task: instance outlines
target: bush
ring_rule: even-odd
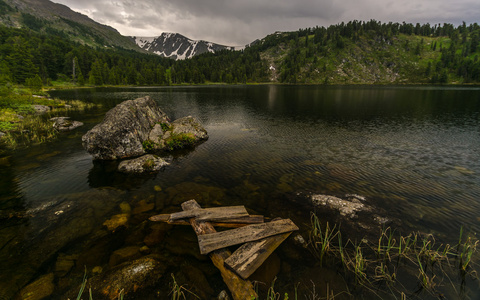
[[[183,133],[179,134],[173,135],[165,141],[168,150],[172,151],[176,149],[181,149],[194,146],[196,142],[196,137],[192,134],[186,133]]]

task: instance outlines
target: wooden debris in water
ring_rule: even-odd
[[[209,256],[214,264],[221,273],[223,279],[230,291],[234,300],[257,299],[258,297],[251,282],[243,279],[233,272],[225,267],[225,261],[232,253],[227,249],[223,248],[209,254]],[[216,232],[215,228],[209,222],[203,221],[198,221],[196,217],[192,217],[188,220],[199,238],[207,234],[212,234]],[[201,208],[199,204],[194,200],[190,200],[181,204],[184,211],[197,210]]]
[[[241,277],[245,279],[255,272],[273,252],[292,232],[285,233],[262,239],[258,241],[246,243],[236,250],[229,258],[225,260],[225,265],[233,270]]]
[[[244,217],[232,218],[219,219],[215,221],[210,222],[214,227],[235,228],[246,226],[252,224],[264,223],[264,217],[261,215],[249,215]],[[171,214],[159,214],[149,218],[150,221],[161,222],[165,222],[172,225],[190,225],[190,223],[184,219],[174,220],[170,218]]]
[[[233,218],[246,217],[249,215],[244,206],[231,206],[229,207],[218,207],[201,209],[193,209],[188,211],[184,211],[176,213],[172,213],[170,216],[170,221],[195,217],[197,221],[213,221]]]
[[[249,225],[244,227],[220,232],[199,236],[198,240],[201,254],[207,254],[215,250],[239,244],[258,240],[275,235],[298,230],[298,227],[289,219],[282,219],[266,223]]]

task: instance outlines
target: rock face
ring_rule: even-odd
[[[157,172],[161,170],[165,166],[170,164],[158,156],[148,154],[138,158],[129,160],[122,161],[119,165],[118,170],[124,173],[138,173]]]
[[[107,113],[103,121],[97,125],[82,137],[83,146],[89,153],[93,155],[94,159],[111,160],[139,156],[145,154],[145,150],[142,143],[147,140],[150,132],[156,123],[168,123],[168,119],[166,115],[157,105],[155,101],[148,96],[134,100],[129,100],[121,103],[109,111]]]
[[[206,131],[196,119],[190,116],[182,118],[170,123],[168,117],[149,96],[134,100],[125,101],[106,113],[105,119],[82,137],[84,147],[95,159],[104,160],[110,160],[141,156],[149,152],[164,151],[170,151],[181,148],[192,146],[201,141],[209,138]],[[140,173],[160,170],[166,163],[158,159],[154,159],[154,163],[146,168],[142,165],[147,161],[153,160],[149,157],[121,164],[119,171],[130,173]]]

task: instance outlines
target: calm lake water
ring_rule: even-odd
[[[301,201],[297,194],[309,192],[338,196],[356,194],[366,197],[368,203],[395,223],[402,232],[416,231],[426,234],[432,233],[441,242],[455,244],[461,228],[472,235],[480,230],[480,87],[337,87],[264,85],[260,86],[236,86],[94,89],[55,91],[52,96],[67,100],[77,99],[103,105],[83,112],[70,112],[72,119],[84,122],[85,126],[61,136],[57,141],[13,152],[0,159],[0,208],[4,217],[0,220],[0,289],[7,300],[22,286],[46,274],[54,273],[55,297],[65,299],[65,293],[78,287],[86,267],[91,277],[95,266],[107,270],[114,265],[112,254],[119,249],[150,244],[150,251],[165,259],[165,281],[150,294],[152,298],[167,298],[172,273],[180,283],[192,283],[199,269],[208,280],[210,288],[203,286],[206,298],[217,295],[224,287],[219,275],[207,260],[199,255],[195,236],[190,227],[163,228],[146,220],[152,215],[180,210],[180,202],[194,198],[203,206],[245,205],[249,212],[272,217],[289,217],[301,228],[300,232],[307,241],[312,205]],[[95,163],[81,145],[81,136],[102,120],[106,111],[122,101],[142,97],[149,94],[172,119],[190,115],[197,117],[208,131],[209,139],[195,148],[169,157],[171,164],[158,174],[145,176],[128,176],[115,172],[117,162]],[[288,239],[278,250],[268,270],[257,276],[261,279],[278,273],[277,290],[291,292],[299,281],[299,290],[311,291],[315,282],[320,296],[326,296],[322,284],[329,282],[336,292],[344,289],[334,269],[319,268]],[[127,227],[111,233],[102,224],[121,212],[126,202],[133,210]],[[479,295],[478,281],[472,281],[465,289],[466,298]],[[149,234],[156,231],[162,234],[160,241],[145,242]],[[339,222],[337,216],[324,216],[327,222]],[[438,295],[421,294],[436,299]],[[442,290],[448,296],[455,292]]]

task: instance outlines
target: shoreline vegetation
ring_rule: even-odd
[[[69,111],[76,110],[82,110],[97,106],[97,104],[86,103],[78,100],[66,101],[50,98],[47,92],[40,88],[32,89],[8,84],[0,88],[0,154],[6,151],[28,146],[34,144],[39,144],[54,140],[58,135],[59,131],[53,126],[54,122],[51,118],[62,116],[67,116]]]

